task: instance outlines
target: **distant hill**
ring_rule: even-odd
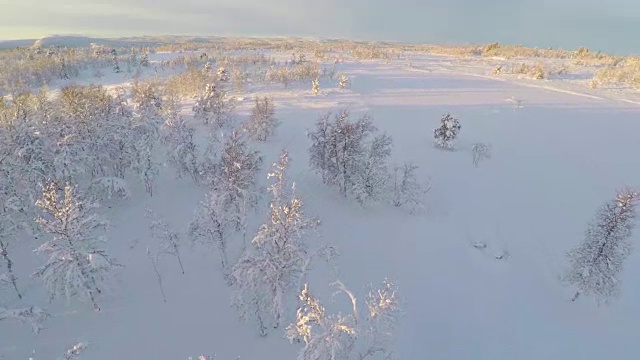
[[[7,49],[9,49],[19,47],[27,47],[32,45],[36,40],[34,39],[23,39],[19,40],[0,40],[0,50]]]
[[[52,35],[36,40],[32,45],[32,47],[47,47],[52,46],[75,47],[87,47],[93,44],[115,47],[124,46],[150,46],[160,44],[156,41],[151,41],[144,38],[138,38],[134,39],[126,38],[96,38],[77,35]]]
[[[155,46],[168,42],[163,39],[150,37],[120,38],[97,38],[78,35],[52,35],[37,39],[3,40],[0,40],[0,49],[9,49],[19,47],[48,47],[52,46],[73,47],[87,47],[93,44],[115,47],[124,46]],[[206,39],[197,39],[204,42]]]

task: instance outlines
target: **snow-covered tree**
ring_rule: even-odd
[[[339,88],[342,89],[346,89],[348,86],[348,78],[345,74],[341,74],[339,78]]]
[[[37,222],[45,232],[52,235],[51,239],[39,246],[35,251],[48,256],[47,263],[33,274],[43,279],[52,300],[59,298],[89,300],[96,311],[100,310],[97,299],[104,289],[114,268],[117,264],[100,245],[107,240],[102,233],[108,225],[107,221],[95,214],[90,212],[96,205],[85,202],[77,196],[74,188],[67,184],[64,189],[63,199],[59,197],[57,184],[51,182],[45,186],[42,199],[38,200],[36,204],[44,211],[45,216],[38,218]]]
[[[69,75],[65,59],[63,58],[65,57],[61,57],[60,60],[60,79],[64,80],[68,80],[70,78]]]
[[[22,295],[17,285],[17,278],[14,271],[13,264],[13,260],[9,252],[10,246],[15,243],[15,238],[17,235],[18,229],[18,225],[14,219],[14,214],[11,213],[5,204],[0,203],[0,257],[3,261],[6,268],[6,273],[0,272],[0,287],[6,284],[12,287],[19,299],[22,299]],[[2,196],[0,196],[0,201],[2,200]]]
[[[374,137],[367,146],[366,151],[358,162],[352,191],[354,197],[359,203],[363,205],[370,202],[377,202],[382,200],[385,196],[387,191],[390,178],[388,164],[388,160],[391,155],[392,140],[390,136],[385,134]]]
[[[287,327],[286,334],[291,343],[303,341],[304,345],[298,355],[297,360],[336,360],[349,359],[357,338],[357,314],[349,314],[345,316],[341,314],[333,315],[326,314],[326,310],[315,297],[311,295],[307,283],[299,295],[299,299],[304,304],[297,310],[296,321]],[[358,310],[353,296],[352,302],[354,313]]]
[[[156,158],[156,153],[155,149],[159,139],[160,129],[163,119],[161,114],[162,108],[162,103],[155,87],[150,84],[134,84],[134,109],[131,134],[133,136],[132,149],[134,156],[132,164],[132,168],[136,171],[140,180],[144,182],[146,190],[152,197],[153,193],[153,184],[159,172],[159,162]]]
[[[366,139],[377,130],[372,124],[370,116],[365,115],[353,122],[349,119],[350,115],[345,108],[336,114],[334,122],[330,122],[331,111],[316,121],[316,131],[308,133],[313,143],[309,149],[311,167],[322,174],[324,182],[331,185],[337,185],[341,192],[346,197],[351,191],[355,181],[354,177],[366,152]]]
[[[129,57],[129,64],[131,64],[131,66],[137,66],[139,63],[137,54],[135,50],[135,49],[132,48]]]
[[[230,77],[230,80],[233,85],[233,89],[238,92],[241,92],[244,88],[245,82],[247,78],[247,76],[246,72],[241,69],[236,67],[232,69]]]
[[[169,119],[163,126],[163,142],[166,147],[166,152],[168,163],[173,166],[176,170],[178,177],[186,175],[190,176],[194,181],[198,181],[200,177],[200,170],[198,162],[197,146],[194,141],[195,129],[187,124],[183,118]]]
[[[113,67],[113,71],[116,73],[120,73],[121,71],[121,69],[119,65],[117,54],[114,52],[112,55]]]
[[[212,124],[219,128],[223,128],[231,125],[232,119],[232,114],[235,107],[234,103],[230,100],[225,99],[226,95],[225,91],[215,86],[215,84],[207,84],[204,94],[199,98],[193,108],[194,116],[197,119],[203,121],[204,124]]]
[[[220,166],[220,158],[223,146],[226,139],[226,135],[224,131],[218,129],[212,130],[207,134],[207,141],[204,147],[197,165],[198,165],[198,178],[204,182],[208,187],[213,188],[215,185]]]
[[[149,54],[145,53],[141,56],[140,61],[140,66],[145,67],[149,67],[149,64],[148,55]]]
[[[268,137],[272,135],[275,131],[280,122],[275,116],[275,107],[272,99],[268,97],[261,98],[255,98],[255,104],[252,110],[250,121],[246,126],[246,130],[251,134],[251,136],[260,141],[266,141]]]
[[[309,246],[307,238],[319,225],[319,220],[306,217],[303,211],[303,203],[295,194],[295,183],[292,191],[288,192],[285,174],[289,161],[288,152],[282,151],[279,162],[273,165],[273,170],[269,173],[268,178],[275,178],[275,182],[269,187],[272,197],[270,208],[270,220],[262,225],[252,242],[253,248],[247,249],[232,269],[231,276],[233,295],[232,304],[238,311],[242,319],[246,321],[251,315],[256,317],[261,335],[266,336],[267,323],[277,328],[286,312],[287,299],[292,295],[308,267],[311,256],[308,250]]]
[[[236,213],[233,207],[228,207],[223,193],[214,189],[207,194],[205,199],[195,211],[194,218],[189,225],[189,236],[192,243],[217,247],[220,253],[222,270],[226,273],[228,266],[227,245],[229,237],[235,230],[236,224],[240,222],[240,214]]]
[[[347,360],[352,359],[362,360],[379,354],[381,359],[391,359],[393,354],[392,349],[394,336],[401,314],[397,288],[393,283],[385,280],[380,288],[372,288],[365,300],[367,315],[360,315],[356,297],[341,281],[336,281],[332,285],[337,288],[336,294],[343,293],[350,299],[352,312],[345,315],[339,313],[335,315],[328,314],[317,298],[312,296],[306,283],[298,298],[304,303],[297,311],[296,321],[287,327],[286,334],[291,342],[301,341],[305,344],[298,354],[298,360]]]
[[[446,114],[441,120],[441,125],[433,131],[436,144],[439,147],[447,149],[453,149],[453,142],[457,137],[460,131],[461,127],[458,119],[453,117],[449,114]]]
[[[307,135],[311,140],[311,144],[308,150],[310,157],[309,163],[312,168],[322,175],[323,184],[332,184],[335,180],[337,169],[332,161],[334,158],[331,154],[335,152],[333,139],[334,125],[330,120],[331,113],[326,113],[317,120],[315,126],[315,131],[309,131]],[[349,116],[344,109],[340,115],[346,117]]]
[[[404,208],[410,213],[418,212],[424,209],[424,196],[430,189],[430,185],[425,185],[417,179],[416,170],[419,168],[411,163],[406,163],[401,167],[395,167],[392,182],[392,194],[393,192],[392,204],[397,207]]]
[[[250,149],[247,140],[240,131],[233,131],[225,140],[220,159],[219,167],[212,185],[216,190],[221,192],[225,197],[225,205],[230,208],[233,213],[241,215],[239,221],[236,225],[237,230],[243,230],[247,211],[256,207],[258,197],[257,188],[257,176],[263,163],[263,159],[259,151]]]
[[[312,80],[312,91],[314,95],[318,95],[320,91],[320,87],[318,78],[316,78]]]
[[[338,187],[343,196],[352,196],[362,203],[379,200],[383,197],[390,176],[388,172],[387,161],[391,154],[392,139],[386,133],[371,138],[377,130],[373,125],[370,116],[365,115],[354,121],[350,121],[348,111],[344,109],[335,115],[335,120],[331,122],[331,112],[327,113],[317,120],[315,131],[309,132],[308,136],[312,141],[309,151],[311,167],[322,175],[324,184],[334,185]]]
[[[140,83],[135,81],[132,88],[133,95],[132,99],[135,111],[139,113],[144,113],[144,115],[159,118],[163,103],[162,102],[162,98],[156,85],[151,83]]]
[[[228,82],[230,79],[229,75],[227,71],[224,67],[220,67],[217,71],[218,81],[223,82]]]
[[[370,356],[374,356],[379,353],[383,359],[390,359],[393,353],[392,350],[394,336],[402,314],[398,294],[397,286],[392,282],[387,279],[378,287],[371,286],[366,298],[365,303],[367,307],[367,313],[363,321],[360,325],[360,334],[364,336],[364,345],[359,350],[359,354],[358,359],[364,359]]]
[[[631,249],[630,238],[632,234],[638,198],[638,192],[627,189],[617,192],[616,198],[603,204],[587,227],[583,243],[575,249],[568,253],[570,267],[563,280],[572,287],[576,288],[576,292],[572,300],[575,301],[581,294],[592,296],[600,303],[607,303],[619,294],[620,280],[619,275],[623,267],[623,261],[629,256]]]
[[[185,274],[180,253],[181,243],[181,235],[173,229],[171,229],[165,219],[151,209],[147,209],[145,215],[150,221],[150,225],[151,235],[156,243],[159,254],[172,256],[176,258],[180,267],[182,274]]]

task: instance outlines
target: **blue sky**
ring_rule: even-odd
[[[593,49],[621,53],[640,53],[640,45],[634,35],[640,33],[640,2],[635,0],[494,0],[228,0],[6,0],[0,7],[0,39],[35,38],[50,34],[83,34],[93,36],[157,35],[163,34],[204,35],[296,35],[439,43],[485,43],[495,41],[526,44],[531,46],[575,48],[583,45]]]

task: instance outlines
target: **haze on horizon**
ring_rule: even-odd
[[[606,3],[599,0],[451,0],[397,0],[392,2],[376,0],[327,0],[310,2],[295,0],[194,0],[188,2],[171,0],[53,0],[10,0],[0,10],[0,39],[22,39],[37,38],[52,34],[81,34],[90,36],[192,35],[313,36],[430,43],[486,43],[495,41],[532,46],[573,49],[582,46],[613,53],[640,53],[640,44],[634,41],[634,34],[640,33],[640,3],[634,0],[611,0]]]

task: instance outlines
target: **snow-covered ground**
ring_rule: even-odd
[[[306,213],[321,218],[320,234],[340,250],[334,267],[315,266],[308,281],[325,304],[332,300],[327,285],[337,277],[363,298],[366,284],[380,282],[386,277],[398,283],[404,310],[396,348],[397,359],[532,359],[638,359],[640,334],[640,253],[633,253],[625,264],[621,296],[609,306],[598,306],[587,296],[571,303],[572,292],[557,281],[567,263],[564,254],[582,241],[584,229],[598,207],[624,185],[639,185],[640,167],[637,160],[640,108],[634,104],[563,86],[561,81],[532,82],[561,90],[557,91],[514,78],[493,78],[484,71],[470,71],[442,57],[426,56],[414,60],[411,68],[403,60],[385,64],[375,61],[339,63],[338,70],[350,76],[351,89],[339,90],[336,82],[321,81],[321,94],[314,96],[310,86],[285,90],[281,86],[253,87],[236,115],[247,116],[253,96],[272,95],[282,123],[274,139],[257,146],[265,158],[261,186],[269,183],[265,174],[283,147],[291,154],[290,180],[297,182],[297,194],[305,201]],[[176,179],[172,170],[164,169],[151,198],[140,188],[134,188],[133,197],[104,211],[114,226],[109,230],[109,251],[125,267],[119,270],[118,283],[97,314],[90,305],[54,303],[47,308],[53,316],[39,335],[33,335],[28,327],[12,322],[0,322],[0,359],[55,359],[77,341],[90,343],[80,359],[182,359],[203,354],[216,354],[216,359],[294,359],[300,345],[287,342],[282,331],[272,331],[266,339],[258,336],[253,324],[242,325],[230,305],[230,291],[221,276],[217,252],[184,251],[185,275],[171,259],[161,263],[168,302],[163,303],[153,270],[144,253],[149,234],[145,208],[152,208],[183,233],[205,191],[187,179]],[[411,161],[419,166],[419,176],[432,182],[425,215],[408,215],[388,205],[362,207],[343,198],[309,169],[306,132],[323,112],[349,105],[354,113],[369,112],[378,128],[394,137],[393,162]],[[462,127],[456,151],[442,151],[433,147],[433,130],[446,112],[459,117]],[[41,260],[29,252],[38,245],[34,241],[22,247],[16,262],[18,277],[24,281]],[[473,167],[470,146],[477,142],[492,144],[493,157]],[[42,299],[41,286],[33,281],[24,291],[30,299]],[[267,219],[266,198],[253,222],[251,232]],[[119,84],[112,76],[99,81],[111,86]],[[348,309],[345,298],[330,307]],[[488,245],[483,251],[472,245],[480,240]],[[511,257],[494,259],[506,249]],[[234,261],[239,254],[234,249],[229,255]],[[287,323],[296,315],[293,307]]]

